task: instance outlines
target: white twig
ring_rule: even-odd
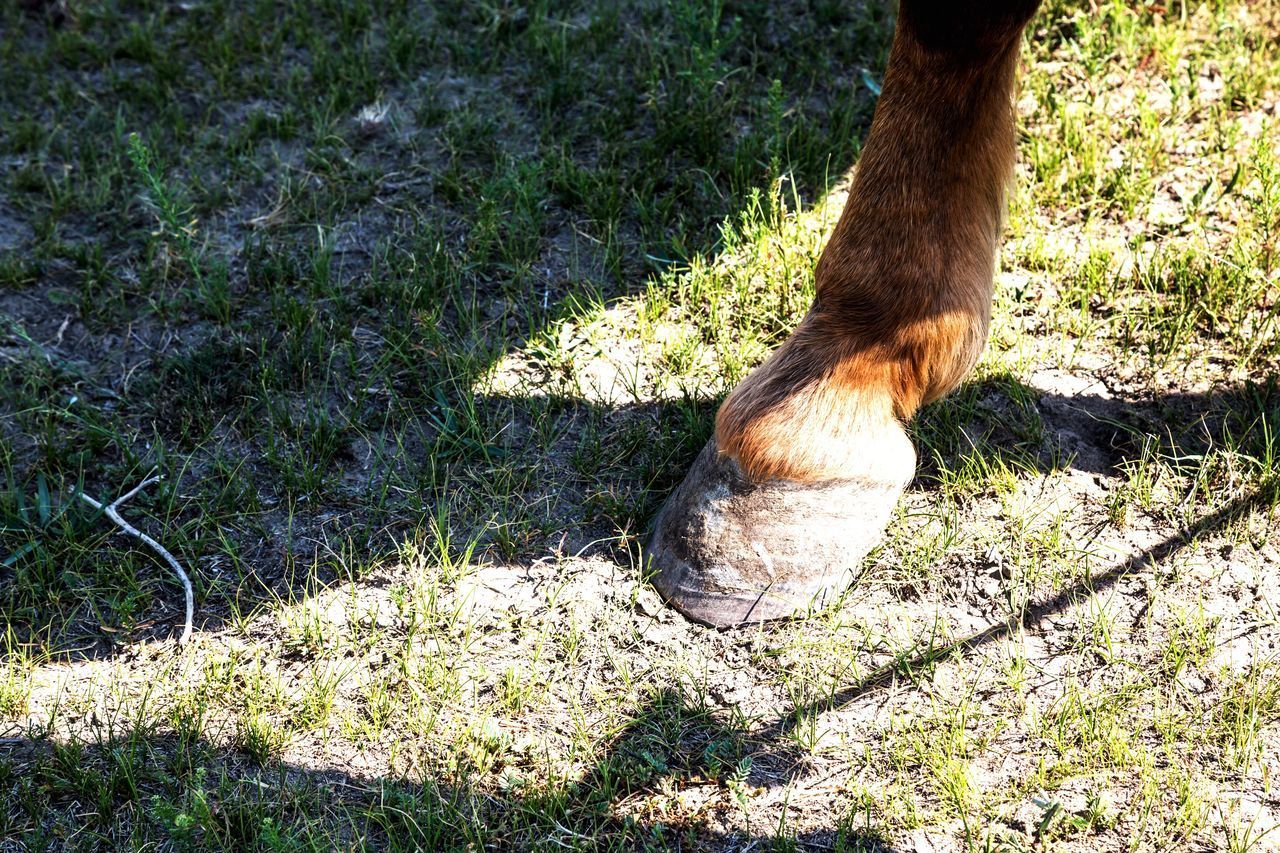
[[[133,489],[117,499],[109,505],[101,503],[83,492],[79,493],[81,498],[95,508],[99,509],[125,533],[139,539],[158,553],[169,565],[184,585],[186,610],[184,629],[178,641],[181,646],[189,642],[193,630],[194,600],[193,587],[187,574],[173,555],[153,538],[129,524],[118,512],[118,508],[147,486],[163,479],[161,475],[146,478]]]

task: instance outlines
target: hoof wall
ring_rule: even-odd
[[[653,584],[670,604],[691,619],[717,627],[789,617],[829,603],[850,584],[864,556],[878,542],[911,472],[894,482],[849,479],[810,484],[776,481],[753,483],[745,477],[734,460],[717,452],[714,437],[701,452],[683,483],[672,493],[656,519],[646,554]]]

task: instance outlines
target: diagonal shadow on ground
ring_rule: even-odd
[[[312,797],[325,799],[329,811],[340,810],[351,843],[389,849],[450,849],[549,845],[603,849],[700,849],[745,850],[776,844],[800,850],[892,851],[890,844],[875,831],[862,831],[835,815],[829,828],[796,836],[774,830],[751,836],[726,829],[719,817],[735,784],[779,789],[805,781],[807,763],[787,735],[801,717],[835,709],[871,692],[896,686],[903,674],[1000,638],[1017,628],[1033,628],[1046,618],[1134,573],[1146,571],[1207,534],[1278,500],[1275,480],[1199,519],[1186,530],[1046,600],[1027,607],[1021,615],[946,646],[884,668],[819,703],[793,708],[771,723],[750,733],[722,722],[705,707],[695,707],[677,690],[660,691],[599,751],[590,769],[575,781],[538,790],[523,790],[519,784],[500,792],[478,789],[469,781],[369,779],[335,770],[317,770],[277,763],[257,768],[232,749],[204,739],[134,733],[90,746],[60,744],[41,737],[0,739],[0,774],[28,782],[8,790],[7,797],[34,796],[46,774],[81,773],[84,792],[96,791],[100,816],[172,785],[185,774],[171,764],[217,767],[218,778],[206,781],[202,775],[181,797],[192,806],[190,813],[139,815],[135,830],[147,835],[173,833],[179,843],[241,849],[269,846],[270,832],[289,823],[292,808]],[[671,782],[708,795],[699,803],[696,795],[686,816],[644,817],[644,796]],[[17,830],[38,841],[40,830],[11,817]],[[9,802],[9,815],[18,816],[21,802]],[[127,785],[118,784],[123,767],[131,774]]]
[[[573,844],[664,849],[685,845],[698,849],[749,849],[781,842],[796,849],[890,850],[883,837],[849,824],[849,816],[832,815],[822,830],[780,839],[776,827],[761,827],[747,835],[729,828],[722,815],[733,807],[733,785],[749,785],[779,799],[816,772],[792,735],[798,723],[880,691],[895,689],[937,662],[1000,639],[1019,629],[1030,629],[1125,578],[1150,571],[1202,538],[1278,501],[1277,481],[1271,478],[1252,491],[1227,502],[1166,539],[961,640],[898,660],[821,700],[790,707],[771,721],[744,727],[670,689],[652,696],[615,736],[604,738],[586,772],[572,780],[534,790],[514,784],[498,791],[481,787],[484,774],[461,765],[456,778],[409,781],[271,762],[257,769],[238,750],[200,735],[181,743],[171,733],[135,733],[89,746],[66,746],[42,737],[21,736],[0,742],[0,767],[12,778],[38,783],[41,774],[76,772],[118,778],[122,761],[139,774],[130,787],[106,786],[113,803],[98,802],[105,814],[162,785],[176,785],[192,803],[208,794],[180,768],[163,769],[165,761],[223,768],[218,795],[221,813],[206,826],[176,827],[173,816],[149,815],[153,832],[204,832],[231,846],[263,846],[264,820],[289,821],[286,802],[331,796],[353,833],[373,844],[394,849],[449,849],[470,843],[506,847],[529,843]],[[1161,423],[1170,406],[1211,422],[1225,403],[1231,416],[1265,418],[1268,410],[1256,404],[1268,398],[1252,386],[1208,398],[1196,395],[1143,403],[1085,394],[1065,398],[1003,381],[974,384],[962,394],[1001,410],[1005,393],[1026,400],[1045,418],[1045,435],[1056,437],[1054,411],[1066,405],[1098,430],[1088,434],[1080,422],[1073,425],[1072,436],[1112,448],[1104,463],[1112,467],[1129,459],[1128,436],[1159,408]],[[695,791],[686,815],[645,814],[644,800],[665,782]],[[933,412],[920,427],[939,444],[942,428],[928,420],[946,413]],[[262,792],[284,787],[293,793],[266,798]],[[155,777],[137,769],[153,764],[162,768]],[[927,470],[917,488],[929,488]]]
[[[874,672],[856,684],[847,687],[820,701],[794,708],[774,724],[775,731],[781,735],[789,731],[805,716],[842,707],[872,691],[893,685],[908,672],[927,669],[931,664],[1002,638],[1019,629],[1036,629],[1048,617],[1061,613],[1087,597],[1104,591],[1126,577],[1151,570],[1206,535],[1217,532],[1253,512],[1274,507],[1280,499],[1280,480],[1272,478],[1253,491],[1236,498],[1198,519],[1181,532],[1078,583],[1070,586],[1045,600],[1030,604],[1018,615],[959,640],[895,662]]]
[[[7,807],[8,838],[29,848],[109,844],[119,809],[127,809],[151,795],[164,795],[185,805],[181,810],[144,809],[129,822],[133,840],[169,841],[184,849],[276,849],[308,802],[322,801],[338,827],[310,826],[292,839],[293,846],[404,850],[516,849],[554,847],[601,850],[749,850],[763,848],[889,853],[894,849],[877,831],[842,825],[797,834],[768,825],[746,833],[729,829],[720,817],[734,810],[734,785],[768,785],[774,775],[766,751],[749,752],[743,733],[718,722],[705,708],[692,707],[677,691],[661,691],[600,748],[588,770],[578,780],[537,786],[518,781],[499,789],[477,787],[464,771],[449,779],[367,778],[335,768],[319,770],[276,761],[262,765],[207,737],[132,733],[86,745],[24,737],[0,739],[0,775],[26,782],[0,790],[0,803]],[[20,809],[48,790],[65,791],[66,773],[77,774],[82,808],[93,808],[74,841],[23,821]],[[643,801],[672,784],[692,793],[687,814],[647,815]],[[178,778],[189,782],[178,792],[173,787]],[[76,803],[51,804],[76,811]]]
[[[1280,411],[1280,399],[1273,380],[1203,393],[1133,398],[1090,392],[1068,394],[1043,390],[1009,375],[965,383],[956,393],[926,410],[913,428],[922,462],[912,490],[928,494],[956,472],[974,466],[1001,467],[1024,477],[1072,469],[1113,476],[1138,460],[1151,444],[1173,446],[1170,452],[1195,453],[1207,440],[1229,428],[1246,451],[1262,457]],[[554,405],[564,410],[564,417],[614,424],[618,433],[601,442],[615,452],[625,451],[631,423],[654,420],[691,433],[680,455],[652,460],[643,479],[636,479],[634,462],[597,477],[607,489],[634,496],[626,511],[633,515],[639,535],[703,442],[697,433],[709,430],[715,401],[700,402],[693,426],[689,427],[687,406],[675,403],[610,406],[572,399],[550,401],[519,397],[478,397],[478,404],[517,419],[532,408]],[[569,505],[574,515],[559,519],[563,527],[577,528],[567,550],[579,553],[586,543],[597,554],[617,561],[622,570],[633,572],[629,553],[590,543],[607,537],[611,517],[603,523],[587,514],[598,510],[590,500]],[[514,489],[510,501],[531,503],[544,498],[548,482],[564,493],[574,478],[564,459],[534,454],[528,461],[531,472],[524,490]],[[44,649],[51,659],[89,660],[113,657],[126,647],[114,642],[89,642],[70,647]],[[236,603],[243,613],[278,601],[267,587],[241,590]],[[222,623],[222,613],[205,605],[198,610],[196,630],[212,631]],[[7,612],[0,612],[0,627],[22,637],[24,627]],[[517,574],[532,564],[518,559],[500,564]],[[641,445],[635,453],[650,452]]]

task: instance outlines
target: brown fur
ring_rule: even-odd
[[[994,262],[1008,181],[1014,161],[1013,89],[1021,30],[1036,6],[1027,0],[941,4],[928,0],[904,0],[881,95],[846,206],[818,264],[816,302],[792,336],[727,398],[716,419],[717,444],[753,479],[787,479],[804,482],[875,474],[878,464],[905,451],[901,424],[922,405],[954,389],[982,352],[989,320]]]

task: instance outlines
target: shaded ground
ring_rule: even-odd
[[[707,436],[717,400],[798,321],[873,104],[893,11],[878,5],[741,1],[721,3],[74,4],[62,24],[15,10],[2,12],[0,108],[0,611],[6,620],[0,680],[0,844],[22,849],[172,846],[185,849],[446,848],[1268,850],[1280,845],[1277,446],[1278,18],[1261,2],[1192,7],[1050,3],[1033,24],[1018,109],[1024,129],[990,347],[971,381],[914,425],[922,466],[888,533],[842,601],[802,621],[715,633],[664,608],[640,573],[642,529]],[[181,653],[171,646],[182,593],[163,567],[74,499],[77,486],[105,498],[126,491],[154,467],[167,479],[125,510],[190,567],[198,593],[197,641]]]

